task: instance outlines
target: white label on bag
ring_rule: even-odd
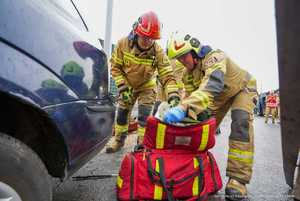
[[[176,136],[175,139],[175,145],[190,145],[192,137],[188,136]]]

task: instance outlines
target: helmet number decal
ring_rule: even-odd
[[[218,60],[214,57],[210,57],[207,61],[205,61],[204,65],[205,67],[209,67],[216,63],[217,61]]]

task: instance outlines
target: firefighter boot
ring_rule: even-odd
[[[125,143],[126,135],[118,135],[120,136],[115,136],[115,138],[111,145],[106,148],[106,153],[114,153],[118,151],[123,147]]]
[[[235,179],[229,178],[229,180],[226,186],[225,191],[226,197],[228,200],[235,201],[239,201],[246,200],[247,196],[247,190],[245,184],[241,183]]]

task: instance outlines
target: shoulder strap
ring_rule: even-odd
[[[172,192],[168,189],[167,184],[167,183],[164,171],[164,162],[162,158],[158,158],[157,161],[158,159],[159,166],[159,170],[160,178],[163,188],[166,192],[168,201],[175,201],[174,196],[173,198]]]

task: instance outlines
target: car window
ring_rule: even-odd
[[[83,31],[86,31],[86,29],[78,13],[70,0],[50,0],[50,3],[54,5],[54,6],[57,10],[61,16],[62,16],[70,22],[75,25]]]

